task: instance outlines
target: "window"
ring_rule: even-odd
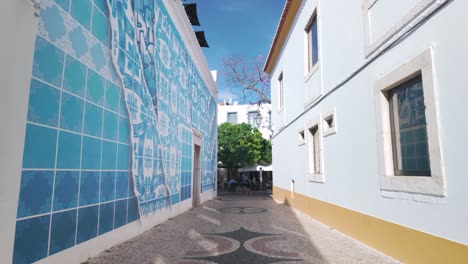
[[[431,0],[397,0],[362,0],[363,7],[364,35],[366,57],[369,56],[393,41],[396,35],[401,34],[406,30],[417,25],[437,10],[436,6],[440,4],[439,1]]]
[[[227,115],[227,122],[234,124],[237,124],[238,122],[238,116],[237,112],[228,112]]]
[[[316,125],[309,128],[308,128],[309,158],[309,173],[312,174],[319,174],[321,173],[321,169],[320,162],[321,164],[320,153],[320,136],[319,127],[320,126]]]
[[[442,197],[446,196],[446,189],[439,134],[437,107],[437,99],[434,81],[431,50],[429,49],[408,61],[404,62],[394,70],[376,81],[376,112],[379,167],[381,194],[386,197],[427,201],[423,195]]]
[[[318,43],[318,33],[317,20],[317,16],[315,13],[305,30],[306,31],[307,45],[307,60],[308,72],[311,72],[316,64],[317,64],[319,60]]]
[[[390,90],[388,94],[391,127],[392,133],[392,146],[394,171],[394,175],[399,176],[430,176],[431,174],[428,145],[426,119],[423,87],[421,74],[412,79]]]
[[[279,102],[279,110],[281,111],[283,109],[284,105],[284,95],[283,78],[283,73],[281,73],[278,78],[278,84]]]
[[[336,133],[336,114],[334,109],[333,111],[323,114],[323,137],[328,136]]]
[[[259,111],[251,111],[247,113],[247,117],[248,123],[249,124],[253,127],[257,127],[256,118],[259,113]]]
[[[298,133],[298,137],[299,145],[301,145],[305,144],[305,133],[304,129],[300,129]]]

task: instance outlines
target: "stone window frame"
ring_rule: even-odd
[[[446,196],[445,176],[444,175],[441,143],[439,135],[438,108],[437,92],[436,88],[435,77],[433,70],[432,50],[428,49],[376,81],[375,86],[375,101],[377,128],[378,157],[379,163],[380,189],[384,191],[402,192],[442,197]],[[427,134],[430,159],[431,176],[395,176],[392,143],[389,102],[387,96],[388,91],[413,78],[418,75],[421,75],[423,83],[424,101],[426,109]]]
[[[401,30],[407,26],[423,12],[433,4],[439,0],[422,0],[418,3],[392,26],[392,27],[383,34],[373,41],[371,41],[371,24],[370,17],[369,13],[372,8],[377,2],[382,0],[362,0],[363,20],[364,32],[365,50],[365,54],[367,58],[388,41],[397,35]]]
[[[323,137],[326,137],[337,133],[337,125],[336,112],[336,108],[332,108],[334,109],[330,111],[322,114],[323,133]],[[330,126],[328,122],[328,121],[331,117],[333,120],[333,125],[331,128]]]
[[[313,182],[324,183],[325,181],[324,175],[323,156],[323,134],[321,122],[321,116],[319,115],[318,117],[314,118],[307,122],[305,131],[306,135],[307,151],[307,165],[308,181]],[[317,135],[319,142],[319,163],[320,169],[319,173],[312,172],[311,167],[315,165],[315,152],[313,158],[314,160],[312,164],[311,159],[311,147],[313,143],[313,137],[311,137],[310,129],[317,126],[317,131],[318,135]]]

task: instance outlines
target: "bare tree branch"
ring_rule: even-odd
[[[267,103],[271,103],[269,82],[270,78],[269,75],[262,71],[263,59],[260,55],[255,61],[250,61],[238,55],[232,55],[229,57],[222,60],[222,73],[226,82],[232,90],[243,95],[245,101],[249,96],[255,98],[249,98],[250,99],[254,99],[254,102],[259,104],[263,102]]]

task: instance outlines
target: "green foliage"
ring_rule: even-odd
[[[271,162],[271,143],[262,137],[262,135],[257,128],[253,128],[251,125],[244,123],[234,125],[230,123],[223,123],[218,128],[218,161],[222,162],[223,167],[233,168],[260,163],[267,163]]]

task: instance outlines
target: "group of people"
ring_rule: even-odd
[[[250,195],[251,193],[250,186],[251,188],[251,183],[247,176],[243,173],[242,173],[240,177],[239,183],[237,182],[235,178],[230,178],[228,182],[229,191],[235,192],[239,184],[240,188],[240,194],[244,194]]]

